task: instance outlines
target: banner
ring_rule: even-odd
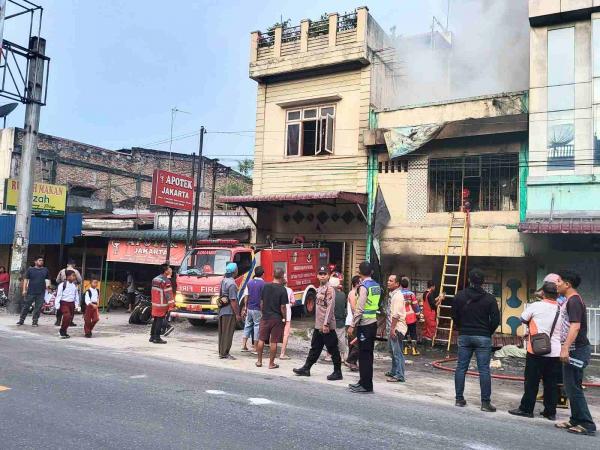
[[[194,182],[192,177],[178,174],[158,169],[156,169],[153,174],[152,187],[151,204],[168,208],[189,211],[193,210],[194,188]]]
[[[107,260],[115,262],[125,262],[141,264],[159,265],[165,263],[167,250],[166,241],[161,241],[135,240],[110,240],[108,244],[107,255]],[[185,255],[186,251],[184,242],[171,242],[170,261],[172,265],[179,266]]]
[[[63,216],[65,212],[67,193],[67,186],[42,183],[34,183],[32,198],[32,213],[37,214],[59,216]],[[6,210],[17,210],[19,195],[19,181],[15,179],[7,179],[6,184],[4,204]]]

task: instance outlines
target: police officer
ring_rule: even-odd
[[[359,265],[359,275],[361,280],[358,290],[358,298],[352,326],[348,330],[349,334],[353,335],[356,330],[356,336],[352,343],[357,343],[359,348],[359,366],[360,378],[358,383],[348,385],[352,393],[373,393],[373,360],[374,344],[377,331],[377,319],[376,315],[378,311],[381,294],[381,286],[371,278],[373,270],[372,266],[369,262],[365,261]]]
[[[154,319],[151,330],[151,334],[149,342],[157,344],[166,344],[167,342],[160,337],[163,326],[163,322],[170,308],[174,306],[173,292],[171,282],[172,269],[169,264],[161,264],[162,273],[152,280],[152,290],[151,294],[152,308],[151,314]]]

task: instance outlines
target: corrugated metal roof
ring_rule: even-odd
[[[157,241],[166,241],[168,232],[167,230],[110,230],[106,231],[102,231],[99,235],[101,237],[115,239],[135,239]],[[186,241],[187,230],[172,230],[172,241]],[[232,230],[222,231],[213,231],[213,235],[219,235],[248,232],[249,228]],[[208,239],[208,230],[198,230],[197,235],[198,239]]]
[[[600,220],[586,219],[551,219],[529,219],[524,222],[519,223],[518,230],[523,233],[534,234],[600,234]]]
[[[289,193],[262,195],[234,196],[224,196],[219,198],[218,202],[251,207],[255,207],[269,203],[281,203],[312,202],[317,204],[327,200],[331,200],[335,202],[359,204],[366,204],[367,200],[367,195],[363,193],[357,193],[338,191],[325,191],[323,192]]]
[[[61,236],[62,218],[47,218],[38,216],[34,216],[31,221],[30,236],[30,244],[55,245],[59,245],[61,240]],[[81,236],[82,214],[78,213],[67,213],[67,223],[65,235],[65,244],[73,244],[75,236]],[[15,214],[0,215],[0,244],[12,244],[14,236]]]

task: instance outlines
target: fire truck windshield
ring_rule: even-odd
[[[220,275],[224,275],[226,264],[231,261],[231,250],[219,249],[201,248],[203,249],[195,249],[190,251],[183,260],[179,271],[179,275],[205,276]]]

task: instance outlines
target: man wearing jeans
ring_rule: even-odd
[[[389,329],[388,344],[392,359],[392,366],[391,371],[386,373],[388,382],[405,382],[405,376],[404,372],[405,364],[403,350],[403,340],[407,331],[405,302],[403,293],[400,288],[399,279],[397,275],[392,274],[388,277],[387,286],[389,292],[386,313],[386,321],[387,329]]]
[[[560,359],[563,364],[562,368],[564,389],[570,402],[571,415],[568,421],[556,425],[556,427],[564,429],[574,434],[595,435],[596,426],[590,413],[582,387],[583,376],[585,367],[589,364],[591,353],[591,347],[587,335],[587,324],[586,307],[577,289],[581,281],[580,275],[566,270],[558,273],[557,289],[559,294],[564,296],[568,299],[563,305],[563,320],[561,332],[561,345]]]
[[[458,345],[458,361],[455,376],[456,406],[464,407],[467,403],[464,397],[465,377],[473,354],[475,352],[480,381],[481,399],[481,410],[487,412],[495,412],[496,408],[491,403],[491,384],[490,363],[492,347],[492,341],[491,337],[500,323],[500,315],[496,299],[481,288],[484,281],[484,273],[475,267],[469,273],[469,280],[470,286],[458,293],[452,303],[452,316],[459,332]]]
[[[264,274],[264,270],[262,266],[257,266],[254,271],[255,277],[248,282],[244,295],[246,299],[245,304],[246,315],[242,343],[242,352],[248,352],[247,342],[252,334],[253,339],[253,353],[256,353],[256,348],[259,338],[259,326],[262,316],[260,304],[262,292],[265,283],[262,277]]]

